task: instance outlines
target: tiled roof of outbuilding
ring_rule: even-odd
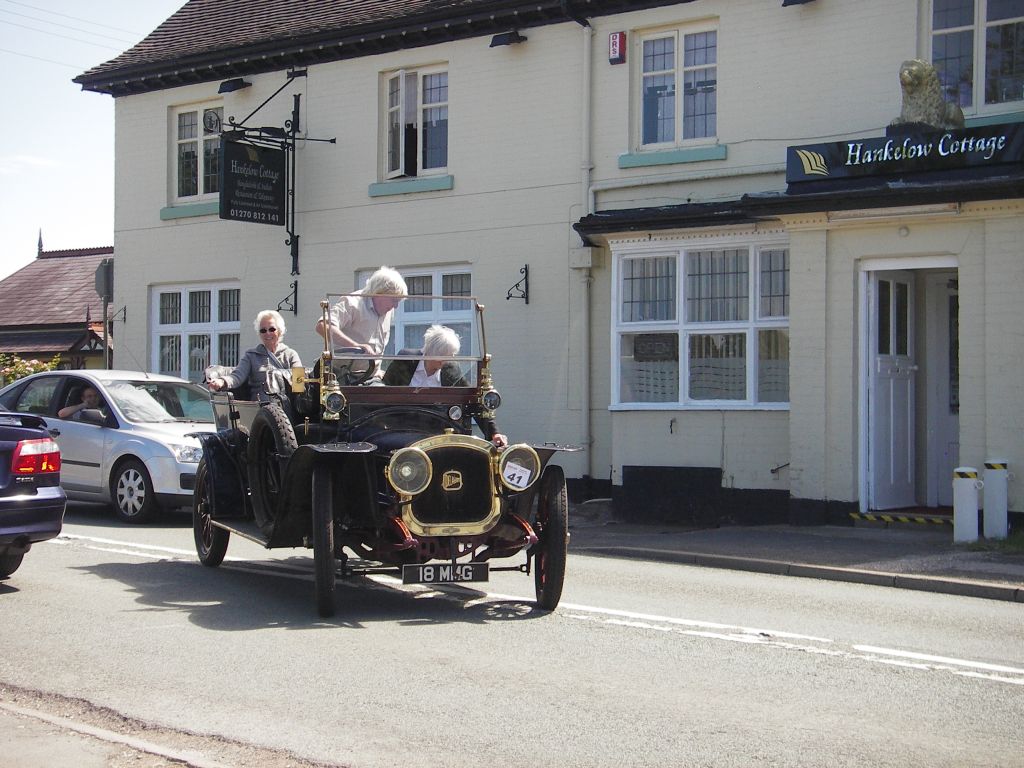
[[[0,353],[17,354],[22,357],[33,354],[48,355],[59,353],[77,352],[91,343],[101,343],[102,337],[100,333],[81,327],[77,329],[59,330],[9,331],[0,330]]]
[[[584,22],[587,17],[689,2],[658,0],[537,0],[526,2],[511,0],[191,0],[139,43],[113,59],[90,69],[73,80],[85,89],[121,95],[335,60],[542,25],[570,21]]]
[[[50,325],[80,324],[83,329],[88,310],[93,320],[102,320],[102,302],[95,290],[95,272],[101,261],[113,256],[113,247],[103,247],[41,252],[34,261],[0,281],[0,327],[9,330],[15,327]]]

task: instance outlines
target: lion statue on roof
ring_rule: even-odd
[[[964,115],[959,105],[944,100],[938,75],[933,65],[921,59],[912,59],[903,62],[900,68],[899,78],[902,92],[902,109],[899,117],[892,121],[891,125],[912,124],[921,124],[937,129],[955,129],[964,127]]]

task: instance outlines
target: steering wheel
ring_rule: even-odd
[[[339,383],[348,386],[356,386],[366,383],[375,375],[378,365],[378,361],[368,356],[362,348],[356,347],[341,347],[333,349],[332,364],[332,371],[337,376]],[[339,359],[338,355],[347,356]]]

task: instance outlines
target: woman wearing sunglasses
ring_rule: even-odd
[[[247,382],[250,390],[249,399],[266,400],[268,391],[285,391],[291,368],[302,366],[298,353],[282,342],[286,329],[283,317],[276,310],[263,310],[255,317],[254,326],[260,341],[258,345],[246,351],[235,368],[209,379],[208,385],[211,390],[235,389]]]

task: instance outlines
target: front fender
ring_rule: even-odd
[[[544,471],[553,455],[558,452],[573,453],[582,450],[580,446],[560,444],[547,442],[530,445],[536,451],[541,462],[541,477],[524,492],[517,495],[515,501],[517,514],[524,519],[532,522],[534,501],[540,487]]]
[[[213,433],[203,433],[195,435],[201,443],[203,450],[203,460],[206,464],[210,494],[211,516],[215,519],[235,519],[252,517],[246,474],[239,456],[244,456],[247,443],[247,435],[241,430],[226,429]]]
[[[274,526],[269,538],[268,547],[283,546],[299,546],[311,534],[312,518],[312,485],[314,471],[325,471],[329,473],[336,493],[342,492],[339,481],[346,462],[372,453],[377,449],[375,445],[365,442],[300,445],[289,459],[282,481],[282,488],[279,494]]]

